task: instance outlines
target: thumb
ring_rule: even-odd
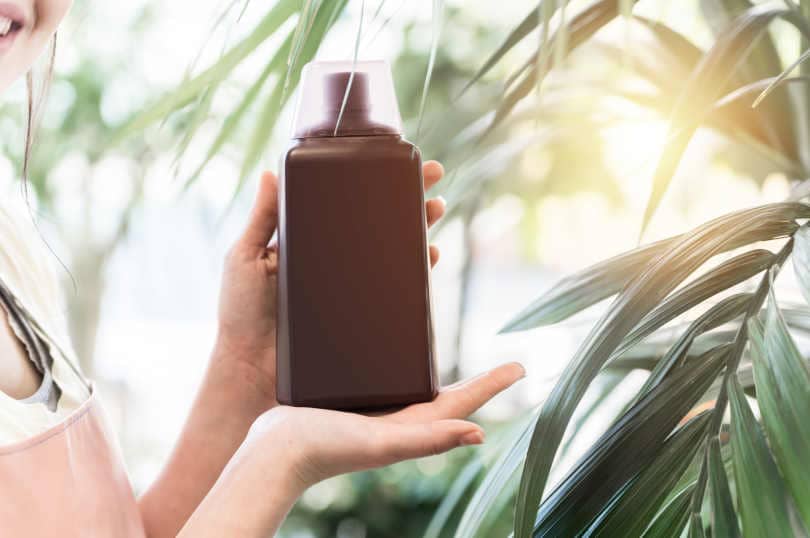
[[[276,230],[278,223],[278,180],[272,172],[264,172],[261,177],[255,202],[246,228],[242,235],[240,242],[247,247],[261,249],[266,248]]]
[[[465,420],[448,419],[419,424],[387,422],[385,430],[381,436],[378,456],[380,465],[387,465],[404,460],[436,455],[461,446],[480,444],[484,442],[484,434],[480,426]]]

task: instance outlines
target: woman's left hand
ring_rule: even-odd
[[[255,421],[246,438],[214,486],[192,516],[179,536],[201,538],[227,536],[246,538],[273,536],[298,497],[309,487],[320,481],[340,474],[387,465],[404,460],[438,454],[460,446],[481,444],[484,439],[483,429],[465,418],[526,374],[520,364],[510,362],[485,374],[443,389],[435,401],[413,405],[394,411],[368,416],[361,414],[310,408],[278,406],[264,413]]]
[[[271,242],[277,228],[278,212],[278,191],[277,178],[267,171],[262,176],[254,207],[246,229],[230,251],[226,259],[220,295],[219,316],[219,328],[214,358],[228,362],[230,367],[241,367],[244,373],[241,378],[266,398],[266,408],[276,405],[275,378],[277,306],[276,299],[278,263],[276,242]],[[424,186],[426,190],[436,184],[444,174],[442,166],[436,161],[428,161],[423,165]],[[445,213],[445,203],[440,197],[426,202],[427,225],[432,227]],[[439,250],[431,244],[430,257],[432,266],[438,261]]]
[[[466,419],[494,397],[525,376],[525,370],[521,364],[513,362],[502,365],[475,377],[443,388],[433,401],[415,404],[399,409],[367,415],[357,413],[300,407],[279,406],[266,412],[255,421],[242,448],[256,454],[255,458],[266,464],[275,465],[282,461],[291,466],[302,490],[328,478],[346,473],[389,465],[400,461],[439,454],[458,447],[483,443],[486,435],[480,426]],[[279,459],[269,459],[267,454],[274,454]]]

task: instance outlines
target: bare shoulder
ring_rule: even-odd
[[[5,198],[0,201],[0,279],[8,290],[39,317],[52,317],[52,304],[59,304],[59,287],[49,273],[48,260],[44,258],[32,218],[22,201]],[[11,327],[6,310],[0,306],[0,391],[16,399],[28,397],[36,391],[42,379],[27,355],[27,351]]]
[[[4,309],[0,308],[0,391],[15,399],[23,399],[35,393],[41,381],[41,377],[28,358],[23,345],[17,338],[8,322],[7,315]]]

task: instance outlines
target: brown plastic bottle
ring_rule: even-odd
[[[431,310],[429,261],[421,159],[416,147],[402,139],[390,71],[384,62],[314,62],[305,68],[293,144],[282,161],[280,182],[277,389],[279,401],[285,404],[347,410],[383,408],[432,400],[438,392]]]

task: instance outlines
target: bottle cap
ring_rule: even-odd
[[[401,121],[389,65],[384,61],[309,62],[303,69],[293,129],[293,138],[384,135],[401,134]]]

